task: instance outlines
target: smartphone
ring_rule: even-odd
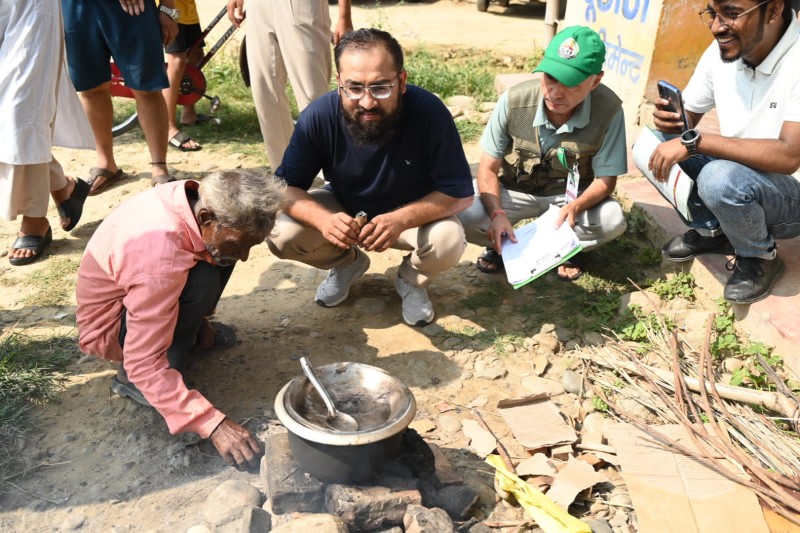
[[[658,92],[660,97],[669,101],[668,109],[672,111],[680,114],[683,122],[683,131],[689,130],[689,124],[683,103],[681,91],[673,85],[663,80],[659,80],[657,84]]]

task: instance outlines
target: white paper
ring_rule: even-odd
[[[581,249],[580,242],[572,227],[565,221],[557,230],[554,226],[560,208],[551,205],[548,211],[534,221],[514,230],[518,242],[514,243],[509,240],[503,240],[502,255],[507,278],[510,283],[516,288],[542,275],[552,268],[562,263]]]
[[[650,157],[657,146],[662,142],[649,127],[644,126],[640,130],[639,136],[633,146],[632,154],[635,165],[668,202],[674,206],[687,221],[691,221],[692,217],[687,205],[688,199],[694,185],[694,181],[684,173],[678,164],[671,166],[667,181],[661,182],[657,181],[649,167]]]

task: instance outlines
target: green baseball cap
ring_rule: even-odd
[[[572,26],[561,31],[553,38],[545,51],[543,59],[533,72],[545,72],[566,86],[575,86],[583,82],[591,75],[597,74],[602,71],[605,59],[606,47],[598,33],[586,26]]]

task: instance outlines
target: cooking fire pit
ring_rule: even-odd
[[[336,430],[330,426],[325,406],[319,395],[304,375],[296,377],[280,390],[275,400],[275,411],[280,421],[288,430],[291,450],[302,470],[325,482],[345,483],[364,481],[376,476],[387,462],[394,458],[400,447],[403,434],[415,416],[416,404],[413,394],[403,382],[380,368],[360,363],[344,362],[315,367],[317,376],[339,410],[353,417],[358,423],[358,430],[350,432]]]

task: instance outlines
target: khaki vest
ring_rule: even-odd
[[[612,119],[620,109],[621,101],[612,90],[601,84],[590,93],[591,103],[591,113],[588,125],[559,135],[560,142],[542,156],[539,138],[539,128],[532,127],[540,97],[540,80],[534,79],[516,85],[509,89],[507,132],[513,141],[505,153],[500,179],[506,189],[542,196],[565,194],[567,170],[558,160],[557,147],[566,148],[569,168],[577,161],[580,175],[579,190],[583,191],[594,179],[591,163],[592,156],[597,153],[602,146],[607,129]]]

